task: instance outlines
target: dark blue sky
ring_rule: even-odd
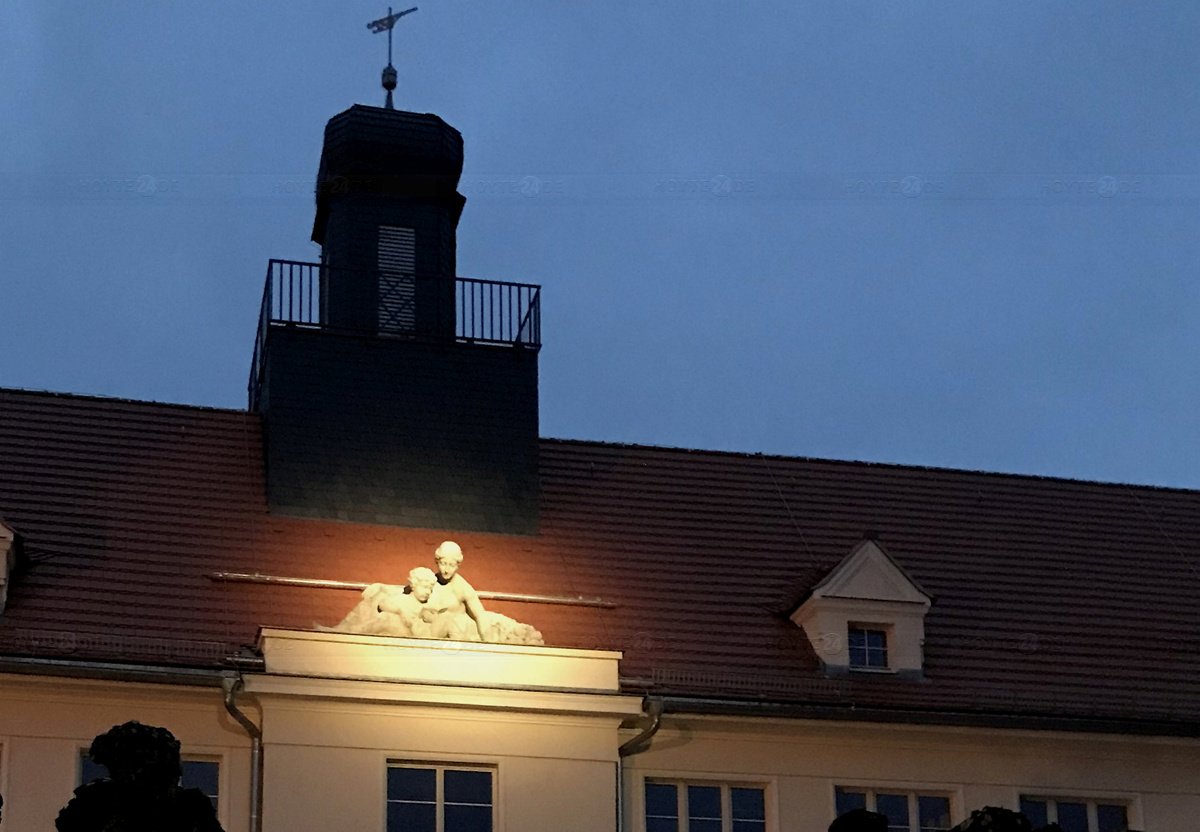
[[[1200,256],[1200,4],[1187,0],[1112,3],[1080,0],[668,3],[415,0],[422,7],[397,28],[398,107],[438,113],[462,132],[467,146],[458,270],[468,277],[543,283],[542,435],[945,466],[1200,487],[1200,294],[1195,277]],[[325,120],[355,102],[380,104],[385,41],[364,28],[387,8],[363,2],[71,3],[13,0],[0,4],[0,385],[240,408],[268,257],[311,260],[312,187]]]

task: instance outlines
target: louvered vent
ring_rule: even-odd
[[[379,296],[378,316],[378,328],[380,333],[411,333],[415,331],[415,232],[410,228],[380,226],[378,242]]]

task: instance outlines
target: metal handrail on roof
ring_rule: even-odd
[[[541,345],[540,285],[455,278],[376,270],[368,272],[306,262],[272,259],[268,264],[248,384],[250,410],[257,410],[270,332],[274,326],[381,338],[462,343],[539,350]],[[331,282],[365,277],[367,284],[380,288],[379,308],[367,326],[332,322],[328,307]],[[432,315],[417,302],[420,295],[433,295]]]

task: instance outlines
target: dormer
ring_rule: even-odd
[[[0,518],[0,615],[4,610],[6,605],[9,583],[16,564],[17,538],[15,531],[8,526],[4,521]]]
[[[869,539],[861,542],[811,590],[809,596],[789,618],[802,627],[829,674],[875,673],[921,678],[923,667],[924,618],[933,600],[900,565],[896,563],[876,541]]]

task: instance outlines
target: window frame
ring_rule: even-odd
[[[956,789],[937,785],[913,784],[881,784],[877,782],[869,784],[850,781],[831,781],[831,819],[839,817],[837,806],[837,794],[839,790],[865,793],[868,811],[876,811],[875,797],[878,793],[891,794],[903,794],[907,797],[909,817],[909,832],[921,832],[918,797],[934,797],[946,799],[949,806],[951,829],[963,820],[963,813],[960,809],[960,795]]]
[[[382,822],[380,828],[386,832],[388,825],[388,807],[391,802],[388,797],[388,771],[393,768],[404,768],[418,770],[435,770],[435,832],[444,832],[445,814],[444,775],[446,770],[463,771],[482,771],[491,774],[491,798],[492,832],[501,832],[500,796],[501,768],[497,763],[477,760],[419,760],[390,756],[384,757],[383,781]]]
[[[673,785],[678,789],[680,832],[687,832],[686,794],[686,786],[719,787],[721,791],[722,821],[722,832],[730,832],[732,824],[731,788],[757,789],[763,791],[764,813],[764,829],[768,832],[778,832],[775,792],[776,785],[774,777],[759,777],[736,774],[725,775],[705,773],[699,776],[689,772],[647,772],[638,776],[631,785],[634,789],[635,799],[630,801],[630,810],[634,815],[632,828],[643,832],[647,829],[646,816],[645,788],[647,784]]]
[[[1024,801],[1039,801],[1047,804],[1047,823],[1057,822],[1057,807],[1059,803],[1080,803],[1086,805],[1088,832],[1095,832],[1099,829],[1098,812],[1098,805],[1115,805],[1125,808],[1127,828],[1134,829],[1142,828],[1140,805],[1136,798],[1126,795],[1100,794],[1086,792],[1078,793],[1053,794],[1033,790],[1019,792],[1017,796],[1018,810]]]
[[[889,623],[852,620],[847,620],[846,629],[847,668],[853,672],[880,673],[894,673],[893,660],[893,626]],[[867,638],[872,633],[881,633],[883,637],[883,652],[884,664],[880,666],[854,664],[850,644],[852,631],[862,631]],[[870,648],[866,647],[868,658],[870,654]]]

